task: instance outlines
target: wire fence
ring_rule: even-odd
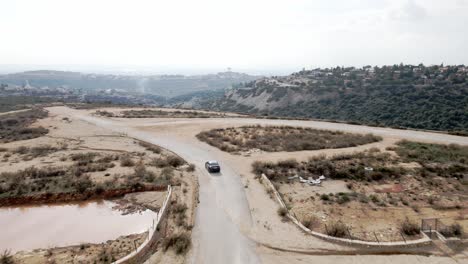
[[[387,242],[399,242],[403,241],[405,243],[412,240],[420,239],[421,235],[412,236],[408,236],[399,230],[390,230],[386,233],[374,231],[360,231],[356,230],[351,227],[340,222],[333,224],[323,224],[323,230],[325,234],[347,239],[358,240],[368,242],[374,242],[378,243]],[[336,227],[337,224],[340,226],[338,231]]]

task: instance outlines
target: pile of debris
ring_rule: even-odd
[[[321,185],[321,182],[327,178],[323,175],[322,175],[317,179],[313,179],[312,177],[308,177],[308,179],[307,180],[301,177],[301,176],[296,175],[294,176],[288,177],[288,180],[293,180],[297,178],[298,178],[301,183],[305,183],[311,185]]]

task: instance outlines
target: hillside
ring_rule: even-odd
[[[249,82],[259,77],[246,74],[233,72],[221,72],[216,74],[196,75],[192,76],[176,75],[119,75],[87,74],[76,72],[72,72],[41,70],[10,74],[0,75],[0,84],[6,87],[8,86],[15,91],[20,90],[38,90],[42,91],[47,90],[67,90],[71,92],[87,93],[112,92],[138,94],[149,94],[157,96],[169,98],[200,91],[213,90],[222,90],[230,88],[235,84],[242,82]]]
[[[228,91],[223,98],[205,106],[212,109],[252,113],[268,116],[294,117],[324,119],[379,126],[402,127],[422,129],[460,131],[468,132],[468,67],[462,66],[453,66],[396,65],[382,67],[344,68],[340,67],[327,69],[304,70],[285,77],[275,77],[260,79],[246,84],[242,87]]]

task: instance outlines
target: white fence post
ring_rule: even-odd
[[[148,239],[145,241],[137,248],[133,252],[126,256],[112,263],[117,264],[125,263],[128,260],[134,257],[142,250],[148,245],[152,238],[155,234],[160,221],[165,212],[167,208],[167,204],[170,199],[172,192],[172,188],[169,184],[167,188],[168,193],[165,199],[161,208],[157,214],[156,217],[156,224],[153,218],[153,228],[150,227],[148,230]]]

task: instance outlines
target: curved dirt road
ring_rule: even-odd
[[[252,219],[251,210],[240,174],[246,172],[239,169],[238,164],[224,161],[225,156],[218,150],[192,138],[198,131],[215,127],[224,127],[251,124],[288,125],[310,127],[324,129],[339,130],[358,133],[371,133],[393,140],[404,139],[448,144],[453,143],[468,145],[468,138],[436,133],[417,131],[370,127],[344,124],[313,121],[278,120],[234,118],[222,119],[215,118],[211,119],[111,119],[92,116],[90,112],[70,109],[65,107],[56,107],[48,109],[52,113],[66,115],[145,141],[150,142],[171,150],[197,166],[200,188],[200,203],[198,207],[196,221],[192,239],[195,244],[191,263],[260,263],[257,244],[248,237],[255,237],[252,233]],[[204,161],[218,158],[222,167],[222,172],[217,175],[210,175],[204,169]]]

